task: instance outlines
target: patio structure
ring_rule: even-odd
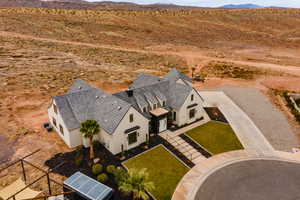
[[[113,189],[85,175],[80,172],[77,172],[64,181],[64,186],[68,186],[68,188],[72,188],[74,192],[71,194],[66,195],[66,197],[70,200],[109,200],[113,199]],[[66,191],[70,191],[67,189],[66,187]]]

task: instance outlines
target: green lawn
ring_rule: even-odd
[[[147,172],[149,173],[149,179],[153,182],[155,186],[155,190],[151,192],[157,200],[170,200],[175,190],[177,185],[181,179],[190,169],[178,160],[169,152],[162,146],[158,146],[149,151],[138,156],[128,160],[123,163],[127,168],[134,168],[138,169],[147,168]]]
[[[230,126],[226,124],[218,122],[210,121],[210,122],[189,131],[185,134],[187,135],[197,142],[202,146],[213,154],[217,154],[219,153],[226,152],[234,150],[243,149],[242,145],[236,136],[234,132]]]

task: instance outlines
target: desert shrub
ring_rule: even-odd
[[[300,99],[299,99],[295,100],[295,101],[298,106],[300,106]]]
[[[99,151],[101,146],[101,143],[99,141],[95,140],[94,142],[93,140],[93,146],[95,151]]]
[[[106,171],[110,174],[113,174],[116,169],[117,168],[113,165],[109,165],[106,167]]]
[[[297,122],[298,121],[300,124],[300,113],[296,109],[293,104],[291,100],[289,94],[288,96],[288,91],[283,91],[282,94],[285,99],[287,103],[286,105],[288,106],[291,111],[291,112],[294,116]]]
[[[107,174],[103,173],[97,176],[97,180],[102,183],[105,183],[108,179],[108,178]]]
[[[96,164],[92,166],[92,171],[94,175],[97,175],[101,173],[103,169],[103,166],[100,164]]]

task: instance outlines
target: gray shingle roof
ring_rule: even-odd
[[[131,106],[149,119],[151,116],[148,111],[143,113],[143,108],[148,107],[149,103],[158,103],[158,100],[165,101],[167,108],[179,109],[185,101],[193,88],[187,84],[175,83],[180,78],[186,81],[191,81],[190,78],[182,74],[175,68],[166,75],[164,79],[151,75],[147,75],[143,73],[140,74],[131,86],[131,90],[133,91],[133,95],[129,97],[126,91],[110,95],[92,86],[81,80],[76,80],[70,89],[68,93],[63,95],[54,97],[54,99],[61,115],[68,129],[71,130],[79,128],[81,123],[88,119],[95,119],[104,130],[110,134],[114,133],[115,130]]]
[[[144,107],[148,107],[148,103],[147,102],[143,96],[137,93],[134,93],[134,97],[136,102],[141,110],[143,110]]]
[[[75,81],[69,90],[68,93],[71,93],[72,92],[85,90],[94,88],[96,88],[88,84],[85,81],[78,79],[76,80]]]
[[[176,82],[177,80],[181,79],[185,81],[192,82],[192,79],[186,75],[179,72],[176,68],[172,68],[172,70],[168,73],[166,74],[164,78],[172,82]]]
[[[170,104],[172,108],[179,109],[185,101],[188,96],[193,88],[190,86],[178,83],[174,83],[176,84],[171,84],[170,93],[169,91],[169,96]]]
[[[154,95],[152,90],[151,92],[150,90],[148,91],[146,91],[142,94],[144,94],[145,98],[149,103],[153,104],[157,104],[158,102],[158,101]]]
[[[190,93],[193,88],[188,85],[177,83],[171,83],[167,80],[164,80],[157,83],[149,85],[142,87],[131,89],[133,92],[133,96],[129,97],[126,91],[114,94],[112,94],[123,100],[131,104],[137,110],[146,117],[148,118],[151,116],[148,112],[143,112],[141,107],[141,103],[144,107],[148,107],[149,103],[147,102],[154,102],[155,98],[157,104],[157,97],[166,102],[166,106],[175,109],[179,109],[185,101],[187,97]],[[143,100],[137,99],[139,98],[143,98]],[[150,100],[146,98],[152,99]]]
[[[131,85],[130,87],[131,89],[143,87],[148,85],[157,83],[161,81],[163,81],[163,79],[159,77],[156,76],[143,73],[140,73]]]
[[[89,85],[83,81],[77,80],[71,88],[67,94],[59,96],[54,97],[55,102],[68,129],[71,130],[79,128],[81,123],[88,119],[93,119],[97,121],[102,128],[110,134],[112,134],[115,130],[126,113],[131,106],[130,104],[112,95],[106,93],[100,90]],[[78,86],[82,86],[80,90]]]
[[[163,94],[158,90],[155,90],[153,91],[156,97],[161,101],[167,101],[167,99],[165,95]]]

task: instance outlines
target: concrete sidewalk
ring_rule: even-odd
[[[274,153],[274,149],[261,132],[249,117],[226,95],[222,92],[218,91],[199,91],[199,93],[204,99],[206,103],[206,106],[218,107],[224,115],[230,124],[240,141],[243,145],[245,149],[254,150],[261,153],[266,155],[270,155]]]

